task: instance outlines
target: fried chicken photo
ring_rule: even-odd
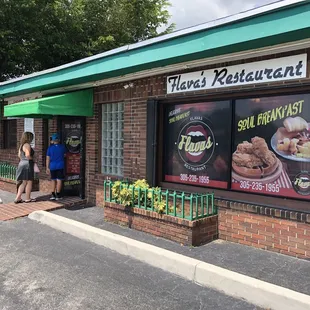
[[[244,142],[239,144],[237,147],[237,152],[239,152],[243,154],[253,154],[253,147],[252,143],[247,142],[249,141],[244,141]]]
[[[243,154],[239,152],[235,152],[233,155],[232,159],[234,163],[238,166],[243,167],[252,168],[260,166],[264,165],[263,164],[262,160],[255,155],[253,154],[249,154],[243,153]]]
[[[253,153],[263,161],[263,163],[267,165],[268,166],[273,166],[276,164],[277,160],[276,156],[275,155],[272,151],[270,151],[266,142],[265,139],[259,137],[255,137],[251,139],[251,140],[253,147]]]

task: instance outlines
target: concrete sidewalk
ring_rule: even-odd
[[[155,246],[177,253],[220,267],[286,288],[305,294],[310,295],[310,283],[309,279],[310,271],[310,262],[305,260],[298,259],[280,254],[265,251],[237,244],[227,242],[219,240],[209,244],[199,247],[188,247],[160,238],[141,232],[109,223],[104,222],[103,212],[103,208],[93,207],[81,209],[62,209],[51,212],[56,214],[120,235]]]

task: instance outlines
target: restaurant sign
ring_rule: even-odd
[[[307,75],[307,54],[301,54],[292,56],[256,62],[206,70],[183,74],[174,75],[167,78],[167,93],[169,94],[203,90],[226,87],[263,83],[267,83],[305,78]]]

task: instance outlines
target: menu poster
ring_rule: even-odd
[[[310,199],[310,133],[309,129],[310,115],[310,94],[295,95],[237,100],[235,107],[234,150],[232,157],[232,189],[248,192],[305,199]]]
[[[68,153],[66,157],[66,174],[79,174],[80,172],[80,155],[78,154],[74,154]]]
[[[205,102],[190,104],[182,104],[170,105],[166,108],[165,115],[165,150],[164,181],[171,182],[189,184],[199,186],[222,188],[227,188],[230,177],[231,137],[231,106],[230,101],[221,101],[217,102]]]

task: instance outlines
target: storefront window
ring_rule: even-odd
[[[11,120],[3,120],[3,147],[6,149],[15,149],[17,146],[17,120],[15,119]]]
[[[123,176],[123,139],[124,117],[124,103],[114,103],[112,104],[106,104],[102,105],[102,156],[101,161],[102,169],[102,173],[108,175]]]
[[[217,102],[204,102],[189,104],[185,104],[167,105],[165,112],[165,129],[164,133],[165,139],[164,181],[169,182],[188,184],[192,185],[219,188],[227,188],[230,180],[231,136],[231,124],[232,114],[230,101],[221,101]]]
[[[234,149],[232,157],[232,189],[240,191],[286,197],[291,198],[310,199],[310,132],[309,128],[310,116],[310,94],[295,95],[237,100],[235,104]]]

